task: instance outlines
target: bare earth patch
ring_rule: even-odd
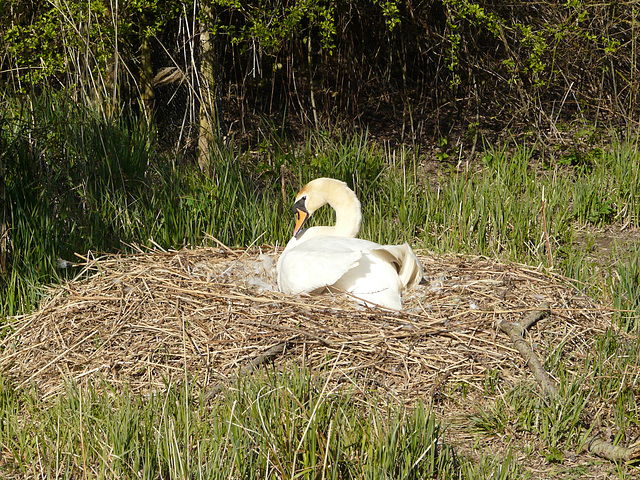
[[[617,250],[628,250],[637,245],[640,238],[640,231],[637,227],[627,228],[622,228],[615,226],[610,226],[606,229],[586,228],[576,228],[573,240],[574,245],[582,248],[592,255],[594,259],[602,261],[610,259]]]
[[[510,389],[524,385],[533,390],[538,388],[527,365],[507,336],[496,327],[501,320],[516,321],[548,302],[551,314],[529,330],[526,340],[541,359],[560,358],[568,371],[580,369],[597,336],[611,327],[612,309],[578,293],[563,277],[550,275],[527,266],[473,256],[438,256],[424,252],[418,255],[425,269],[426,283],[406,294],[404,313],[360,308],[342,294],[300,298],[276,292],[274,267],[278,252],[270,247],[249,249],[205,248],[146,252],[133,255],[108,255],[85,261],[77,278],[56,289],[38,311],[13,321],[0,344],[0,369],[19,386],[35,385],[46,398],[64,391],[65,382],[72,380],[80,384],[106,382],[117,389],[123,386],[144,393],[166,389],[167,383],[186,379],[197,383],[208,398],[225,388],[232,388],[237,375],[246,375],[269,360],[280,370],[295,362],[365,395],[374,389],[388,400],[411,404],[419,399],[431,405],[448,423],[446,440],[468,455],[536,444],[537,439],[529,434],[516,435],[518,445],[507,444],[499,436],[487,437],[470,430],[466,419]],[[537,466],[530,458],[529,467],[536,478],[553,478],[553,467],[541,457]],[[567,465],[585,463],[589,455],[564,457]],[[494,382],[495,394],[487,394],[487,378]]]

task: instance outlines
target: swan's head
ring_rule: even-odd
[[[294,237],[299,238],[304,231],[303,228],[307,221],[317,209],[328,203],[335,209],[338,218],[346,212],[351,212],[354,216],[352,229],[355,229],[354,237],[360,226],[360,203],[354,193],[344,182],[329,178],[320,178],[310,182],[303,187],[297,195],[295,201],[292,211],[296,216],[296,223],[294,231]]]

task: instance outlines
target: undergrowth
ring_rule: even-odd
[[[26,313],[38,306],[41,285],[58,281],[74,271],[75,253],[128,251],[132,243],[167,248],[223,242],[228,245],[285,244],[292,231],[291,201],[299,187],[316,176],[329,176],[346,181],[356,192],[363,205],[362,237],[381,243],[405,242],[438,252],[480,254],[529,264],[564,276],[580,291],[615,307],[620,336],[609,333],[599,341],[583,372],[565,372],[559,359],[547,358],[547,368],[558,376],[563,405],[551,405],[529,388],[498,395],[487,377],[487,398],[497,398],[492,407],[475,412],[472,425],[487,435],[536,435],[548,463],[561,463],[567,452],[578,449],[590,427],[586,422],[601,415],[590,406],[610,402],[609,417],[601,427],[613,432],[611,441],[627,443],[640,422],[636,392],[627,377],[637,366],[636,347],[640,315],[640,249],[621,241],[604,255],[595,248],[601,232],[637,228],[640,217],[640,163],[636,138],[613,137],[608,146],[576,166],[562,158],[539,161],[528,145],[485,146],[478,161],[470,165],[439,161],[435,174],[425,174],[426,158],[417,147],[392,150],[360,134],[342,137],[313,132],[304,144],[291,144],[275,134],[264,138],[257,153],[222,149],[213,158],[211,176],[205,177],[179,157],[156,151],[154,132],[128,114],[106,121],[56,95],[35,99],[29,110],[7,104],[0,128],[0,190],[5,242],[1,248],[4,271],[0,273],[0,317]],[[456,458],[442,441],[443,431],[426,408],[377,412],[339,395],[329,394],[306,373],[244,383],[214,406],[202,407],[192,385],[170,385],[166,393],[144,397],[135,394],[117,395],[70,386],[65,396],[43,400],[36,392],[17,391],[4,379],[0,391],[0,469],[47,477],[77,478],[80,471],[111,478],[269,478],[427,478],[527,478],[515,453],[499,459],[483,455],[479,462]],[[313,217],[316,223],[332,222],[332,212],[326,207]],[[576,231],[587,232],[586,242],[578,241]]]

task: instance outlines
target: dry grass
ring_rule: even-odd
[[[361,309],[343,296],[290,297],[275,291],[273,269],[277,252],[270,247],[241,250],[220,248],[183,249],[177,252],[152,251],[131,255],[108,255],[85,261],[77,278],[57,288],[39,310],[12,322],[1,344],[0,367],[18,385],[34,385],[47,397],[61,391],[69,378],[81,383],[99,378],[118,388],[125,384],[140,392],[164,388],[167,380],[183,378],[186,373],[202,387],[214,392],[256,362],[264,352],[282,369],[290,360],[319,371],[330,364],[341,381],[364,390],[375,386],[382,393],[409,402],[417,398],[428,399],[439,394],[445,382],[462,382],[481,390],[486,371],[498,372],[502,382],[513,383],[532,376],[507,337],[495,328],[500,319],[516,320],[544,302],[551,304],[551,315],[532,330],[529,340],[542,358],[561,347],[565,365],[580,364],[595,335],[610,326],[610,310],[579,294],[561,278],[544,274],[530,267],[478,257],[420,255],[428,282],[405,295],[405,313]]]

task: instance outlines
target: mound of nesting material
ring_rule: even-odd
[[[108,255],[86,262],[77,278],[55,289],[37,312],[12,321],[0,345],[0,369],[19,386],[35,385],[46,396],[58,393],[69,379],[79,383],[101,381],[142,392],[165,388],[168,382],[188,378],[212,393],[220,390],[268,358],[278,368],[286,368],[294,362],[322,373],[332,369],[332,378],[365,389],[374,388],[407,401],[436,394],[444,381],[467,382],[474,386],[489,371],[498,374],[505,383],[532,376],[520,356],[496,325],[501,320],[519,321],[522,316],[548,301],[552,313],[532,329],[528,339],[543,359],[555,352],[567,364],[579,359],[588,349],[594,333],[609,327],[607,311],[573,289],[566,282],[522,265],[499,262],[482,257],[419,255],[425,269],[426,283],[404,296],[406,312],[394,313],[357,307],[342,294],[302,297],[280,294],[275,287],[274,267],[278,252],[271,247],[249,250],[202,248],[168,252],[157,251],[128,255]]]

